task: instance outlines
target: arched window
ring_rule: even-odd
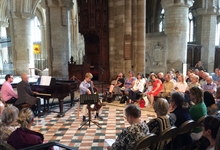
[[[35,17],[32,21],[32,32],[31,30],[33,37],[32,35],[32,40],[35,44],[36,41],[37,43],[41,42],[41,34],[40,25],[39,21],[37,17]]]
[[[160,18],[161,20],[159,24],[159,32],[163,32],[164,30],[164,19],[165,15],[164,17],[165,10],[163,9],[162,8]]]
[[[218,22],[216,26],[216,32],[215,45],[218,46],[219,46],[220,42],[219,44],[220,36],[220,22]]]
[[[195,41],[194,36],[194,15],[193,17],[192,12],[189,12],[189,17],[188,15],[189,23],[189,34],[187,38],[188,43],[189,42],[191,42]]]

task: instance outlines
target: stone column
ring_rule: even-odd
[[[32,14],[26,14],[24,19],[23,17],[25,16],[19,17],[14,16],[12,19],[12,25],[11,25],[13,33],[12,37],[12,41],[13,47],[12,46],[13,60],[13,64],[15,69],[15,73],[16,75],[20,75],[23,73],[29,73],[29,69],[30,67],[33,68],[34,66],[34,62],[32,62],[33,58],[33,46],[31,30],[31,20]]]
[[[136,19],[137,27],[137,42],[135,54],[135,70],[136,72],[140,72],[145,73],[145,51],[146,27],[146,0],[137,0],[137,17],[136,15],[137,21]]]
[[[124,51],[124,30],[125,16],[124,11],[125,13],[125,1],[123,0],[109,0],[109,64],[111,64],[110,67],[110,78],[113,78],[119,72],[125,72],[125,68]]]
[[[214,6],[217,4],[213,1],[205,0],[204,4],[208,4],[208,6],[201,5],[202,8],[199,8],[194,11],[194,13],[196,17],[197,30],[196,39],[197,43],[202,45],[201,54],[201,60],[202,64],[204,67],[208,72],[212,72],[214,71],[215,51],[215,44],[217,17],[217,13],[216,9],[219,7]]]
[[[189,7],[193,5],[193,0],[178,1],[174,0],[162,0],[161,2],[162,6],[165,10],[165,22],[164,31],[167,36],[167,51],[168,49],[167,56],[167,69],[169,70],[172,68],[182,71],[182,63],[186,63],[187,53],[187,45],[188,25],[188,19]]]
[[[69,16],[69,10],[73,8],[73,4],[72,0],[64,0],[66,1],[60,0],[42,0],[41,3],[42,7],[46,8],[47,14],[47,23],[48,37],[47,39],[49,44],[48,45],[48,56],[49,72],[51,76],[58,78],[67,78],[68,76],[68,62],[70,57],[69,54],[70,51],[69,46],[69,38],[68,34],[69,30],[68,23],[69,25],[69,19],[68,14]]]

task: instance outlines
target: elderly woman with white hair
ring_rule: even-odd
[[[208,76],[205,78],[206,82],[207,83],[203,84],[202,88],[204,93],[206,91],[207,91],[211,93],[211,94],[215,94],[217,86],[216,83],[213,82],[212,76]]]
[[[175,124],[171,121],[171,119],[168,114],[169,106],[168,101],[166,99],[162,98],[158,98],[158,99],[154,101],[153,107],[157,116],[158,117],[149,121],[147,125],[148,125],[150,132],[156,134],[157,136],[165,130],[169,128]],[[167,144],[166,142],[162,142],[157,145],[155,149],[163,149],[166,145]]]
[[[18,116],[19,110],[14,106],[9,106],[5,108],[2,113],[0,125],[0,139],[6,141],[7,141],[7,140],[10,135],[15,129],[12,125],[16,120]]]

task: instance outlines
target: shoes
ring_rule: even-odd
[[[95,118],[99,120],[103,120],[104,119],[100,116],[95,116]]]
[[[82,122],[86,122],[86,118],[87,117],[83,116]]]

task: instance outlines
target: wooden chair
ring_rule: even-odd
[[[12,146],[7,143],[7,142],[0,140],[0,150],[15,150]]]
[[[192,128],[195,123],[195,121],[191,120],[187,120],[189,121],[186,121],[183,123],[182,124],[179,128],[178,131],[178,135],[186,133],[189,133],[190,132]]]
[[[178,128],[174,126],[172,126],[172,127],[165,130],[160,134],[156,140],[157,141],[153,144],[156,145],[162,142],[166,142],[167,145],[170,141],[171,146],[170,144],[170,150],[173,150],[173,146],[172,141],[177,135],[178,131]]]
[[[150,134],[146,136],[141,139],[137,142],[135,148],[134,146],[134,150],[139,150],[144,149],[149,147],[152,143],[153,142],[156,140],[157,136],[154,134]]]
[[[196,128],[199,128],[203,126],[203,123],[206,116],[203,116],[199,118],[195,123],[191,129],[190,133],[191,132]]]

